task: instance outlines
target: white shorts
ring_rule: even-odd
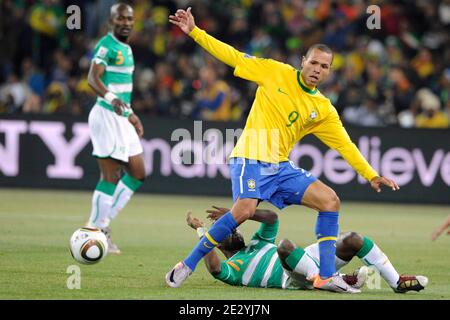
[[[319,274],[320,268],[320,260],[319,247],[318,243],[313,243],[315,244],[310,245],[304,249],[306,255],[309,260],[310,258],[310,263],[308,263],[310,267],[309,270],[310,274],[301,274],[294,271],[290,271],[283,268],[283,272],[284,270],[282,285],[283,289],[294,289],[309,290],[313,289],[312,282],[306,279],[309,277],[309,279],[312,275]],[[335,257],[335,263],[336,271],[338,271],[349,263],[343,260],[336,256]]]
[[[113,158],[124,162],[128,162],[130,157],[143,153],[143,149],[140,140],[133,126],[126,117],[121,116],[96,104],[90,111],[88,121],[90,132],[90,136],[93,147],[93,155],[100,158]]]

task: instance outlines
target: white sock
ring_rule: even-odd
[[[134,191],[132,190],[120,180],[116,188],[113,196],[112,205],[111,209],[109,213],[109,219],[113,219],[117,217],[118,213],[124,208],[131,198],[134,193]]]
[[[393,266],[386,255],[380,250],[380,248],[369,239],[364,237],[364,242],[363,247],[357,255],[367,266],[371,266],[375,267],[386,282],[393,288],[397,288],[397,282],[399,279],[399,274]],[[367,249],[362,254],[361,253],[362,249]]]
[[[298,262],[293,270],[296,273],[301,274],[306,276],[308,280],[312,280],[312,279],[315,275],[319,274],[319,266],[318,262],[313,259],[310,255],[302,249],[297,247],[288,259],[292,256],[292,258],[293,258],[301,256],[300,260]],[[289,264],[287,265],[293,265],[291,264],[287,263]]]
[[[101,191],[95,190],[92,199],[92,207],[89,222],[90,225],[101,229],[105,228],[109,225],[110,221],[109,217],[111,209],[111,206],[113,202],[113,197]]]

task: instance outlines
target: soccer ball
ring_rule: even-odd
[[[107,239],[105,235],[101,230],[97,228],[84,227],[75,231],[71,237],[69,246],[72,257],[78,262],[84,264],[94,264],[99,262],[107,255],[108,247]]]

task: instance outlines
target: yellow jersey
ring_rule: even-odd
[[[258,85],[255,98],[243,132],[231,154],[230,157],[239,157],[273,163],[288,161],[288,157],[295,144],[308,134],[313,134],[329,147],[335,150],[362,176],[369,181],[378,175],[362,155],[345,130],[336,110],[328,98],[322,95],[318,89],[308,87],[304,82],[300,71],[289,65],[270,59],[257,58],[241,52],[209,35],[204,31],[196,27],[189,34],[198,44],[215,57],[233,68],[235,76],[254,82]]]

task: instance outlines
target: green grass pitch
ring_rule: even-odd
[[[164,300],[187,299],[253,299],[264,300],[287,299],[450,299],[450,256],[449,252],[450,236],[442,235],[435,243],[430,240],[431,231],[439,225],[448,214],[449,206],[442,206],[343,202],[340,219],[340,229],[360,232],[374,240],[388,256],[399,272],[426,275],[430,281],[427,288],[419,293],[396,294],[382,281],[380,289],[363,288],[363,294],[350,296],[325,292],[295,291],[231,287],[215,280],[207,273],[204,263],[200,263],[196,271],[181,288],[173,289],[166,287],[164,280],[165,273],[191,250],[197,240],[196,233],[185,224],[186,209],[192,209],[197,216],[205,218],[204,210],[213,204],[229,207],[231,199],[223,198],[138,194],[112,224],[114,238],[122,250],[121,256],[108,256],[98,264],[89,266],[81,265],[81,289],[68,290],[66,282],[70,274],[66,272],[68,267],[77,264],[69,254],[68,244],[71,233],[86,222],[90,209],[91,193],[75,191],[16,190],[0,189],[0,299],[153,299]],[[306,208],[298,206],[278,211],[281,223],[278,241],[283,237],[291,239],[304,247],[314,241],[315,212]],[[249,220],[240,228],[248,238],[259,225]],[[356,257],[343,271],[349,271],[359,266],[360,262]]]

